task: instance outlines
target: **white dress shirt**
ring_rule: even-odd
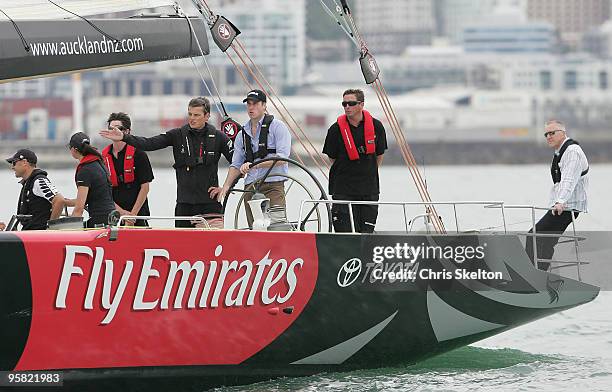
[[[576,210],[582,212],[587,212],[587,193],[589,180],[587,174],[581,177],[581,173],[589,167],[587,159],[582,149],[579,145],[574,144],[567,147],[559,163],[561,174],[561,181],[553,185],[550,193],[549,206],[551,207],[558,203],[564,204],[566,210]],[[567,142],[568,138],[566,137],[561,146]],[[558,155],[559,150],[555,150],[555,155]]]

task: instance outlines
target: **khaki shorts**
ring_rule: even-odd
[[[260,186],[259,191],[265,195],[270,201],[270,206],[279,206],[286,207],[285,193],[284,186],[284,181],[279,181],[275,182],[266,182]],[[254,193],[250,192],[246,192],[244,198],[247,220],[249,227],[252,227],[253,219],[252,213],[250,207],[248,203],[253,197]],[[254,184],[249,184],[245,190],[254,190]]]

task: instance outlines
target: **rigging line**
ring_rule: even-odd
[[[329,166],[327,162],[313,145],[309,138],[301,127],[297,120],[293,117],[291,113],[284,104],[281,99],[276,92],[267,79],[266,79],[261,70],[253,60],[249,56],[241,42],[237,41],[241,48],[245,54],[249,59],[261,77],[266,83],[271,91],[273,92],[274,96],[282,107],[288,116],[290,117],[294,124],[299,130],[308,144],[319,160],[315,159],[309,151],[304,147],[306,151],[310,155],[312,160],[317,166],[321,167],[321,163],[329,170]],[[296,134],[296,137],[300,138],[299,135]]]
[[[311,151],[307,148],[303,141],[290,124],[283,112],[277,105],[273,96],[271,96],[268,91],[267,95],[271,98],[270,100],[273,105],[286,123],[288,127],[301,144],[303,149],[307,152],[310,157],[325,176],[326,174],[316,160],[312,155]],[[265,92],[267,92],[265,88],[261,82],[258,77],[254,72],[249,66],[244,58],[241,54],[236,48],[236,44],[232,43],[231,47],[241,60],[246,68],[254,79],[258,86]]]
[[[200,78],[205,87],[212,99],[214,104],[219,112],[219,113],[223,113],[217,102],[214,97],[214,95],[211,91],[204,77],[204,76],[200,70],[193,57],[191,56],[190,55],[190,59]],[[191,28],[191,24],[190,29],[192,32]]]
[[[328,174],[323,171],[319,163],[313,156],[299,136],[291,126],[289,122],[286,117],[276,104],[274,99],[271,99],[271,101],[274,106],[278,111],[286,122],[288,126],[292,131],[297,138],[304,149],[310,156],[313,161],[319,168],[326,178]],[[237,50],[234,44],[232,43],[232,48],[241,60],[243,64],[260,87],[265,91],[265,89],[255,73],[253,71],[248,65],[244,59]],[[214,15],[206,0],[199,0],[210,13],[212,15]],[[257,69],[256,64],[252,60],[246,51],[243,49],[245,54]],[[259,70],[259,72],[268,85],[270,85],[263,74]],[[290,115],[289,111],[285,107],[285,111]],[[277,97],[278,101],[282,104],[282,101]],[[314,146],[312,148],[318,153]],[[299,128],[299,126],[295,120],[294,121]],[[325,163],[325,162],[321,156],[321,160]],[[307,137],[305,138],[310,142]]]
[[[228,52],[227,51],[225,52],[228,58],[232,63],[240,75],[245,84],[248,88],[249,90],[253,90],[253,86],[252,85],[248,80],[246,76],[243,72],[242,70]]]
[[[250,83],[242,70],[232,57],[228,51],[225,52],[228,58],[232,63],[234,67],[239,73],[243,81],[248,88],[249,90],[253,90],[253,87],[251,83]],[[297,160],[304,165],[306,164],[304,162],[299,155],[297,155]]]
[[[264,92],[265,94],[266,90],[265,89],[254,73],[249,67],[246,62],[246,61],[239,52],[238,52],[233,43],[230,45],[238,57],[242,62],[246,69],[255,81]],[[272,98],[270,101],[284,119],[283,113],[279,110]],[[294,130],[290,126],[289,128],[291,131],[298,139],[302,145],[303,148],[305,148],[303,144],[298,135],[296,135]],[[297,155],[298,161],[304,165],[304,161]]]
[[[86,22],[97,31],[101,33],[104,37],[105,36],[113,41],[117,42],[120,41],[116,38],[108,34],[102,30],[93,23],[86,18],[71,11],[55,3],[55,2],[51,0],[46,0],[50,3],[61,9],[66,12],[71,14],[85,21]]]
[[[384,100],[388,106],[388,119],[392,128],[396,126],[399,132],[394,132],[400,146],[400,151],[406,150],[403,154],[407,164],[418,168],[408,144],[405,140],[404,136],[394,111],[391,105],[381,80],[377,77],[375,83],[380,92],[379,101],[380,99],[382,105],[385,105]],[[362,52],[367,53],[368,49],[366,44],[361,35],[351,14],[350,10],[348,6],[343,8],[345,11],[349,22],[356,37],[360,43]],[[431,198],[426,188],[424,188],[423,181],[418,171],[412,175],[418,190],[424,200],[431,201]],[[440,221],[436,211],[433,221],[439,225],[441,230],[444,231],[442,222]],[[432,205],[432,210],[435,211],[435,209]],[[344,0],[342,4],[347,4]]]
[[[348,30],[350,31],[351,35],[351,36],[355,37],[347,19],[347,10],[350,15],[350,10],[347,5],[346,10],[345,7],[339,4],[337,0],[332,0],[336,7],[336,10],[338,14],[344,21]]]
[[[21,32],[17,24],[16,23],[4,10],[0,9],[0,13],[1,12],[9,19],[20,38],[25,49],[27,53],[28,52],[32,49],[31,48],[29,44]]]
[[[194,37],[204,63],[207,67],[211,82],[216,93],[218,99],[221,105],[221,108],[216,101],[211,91],[206,82],[202,76],[202,74],[198,71],[203,82],[206,86],[207,90],[211,96],[219,112],[226,117],[228,117],[228,115],[223,104],[221,97],[210,68],[204,54],[202,47],[189,17],[185,14],[185,19],[187,20],[190,30],[191,35]],[[191,55],[190,57],[195,67],[195,61]]]
[[[249,67],[244,58],[236,49],[232,43],[232,48],[250,75],[263,91],[266,92],[266,90],[261,83],[250,67]],[[290,126],[288,126],[291,132],[298,140],[306,152],[308,152],[303,142],[300,138]],[[275,108],[276,108],[283,119],[286,123],[287,120],[283,114],[276,105],[274,99],[270,96],[270,101]],[[305,164],[301,157],[297,155],[298,160],[301,164],[305,165]]]
[[[208,27],[212,26],[215,15],[205,2],[202,5],[202,2],[197,0],[192,0],[192,2],[196,7],[199,13],[203,16],[205,15],[202,12],[202,8],[204,8],[204,11],[208,14],[206,15]]]
[[[397,123],[395,123],[393,117],[389,112],[392,108],[389,101],[385,97],[382,89],[380,89],[379,81],[377,81],[375,90],[387,118],[390,123],[391,129],[398,143],[398,146],[403,157],[408,167],[418,192],[423,202],[431,202],[431,199],[427,190],[423,185],[422,179],[415,161],[407,145],[401,136],[401,128],[397,127]],[[432,220],[437,232],[444,232],[443,226],[437,217],[438,216],[433,205],[428,205],[426,209],[429,215],[432,215]]]
[[[298,122],[287,108],[273,87],[265,77],[262,72],[260,68],[250,57],[242,44],[240,40],[236,40],[236,41],[242,50],[252,63],[259,74],[266,83],[269,88],[272,92],[288,115],[301,133],[304,137],[310,146],[316,153],[317,158],[318,158],[328,170],[330,167],[326,161],[319,152],[314,146]],[[315,163],[320,164],[316,162],[316,160]]]
[[[355,45],[355,46],[359,47],[359,46],[352,32],[347,29],[340,21],[331,10],[325,3],[324,0],[319,0],[321,4],[322,7],[329,16],[335,20],[338,25]]]
[[[263,91],[264,90],[270,96],[270,100],[289,128],[293,134],[298,140],[304,150],[308,155],[312,161],[319,169],[323,175],[327,178],[327,174],[323,169],[321,163],[314,157],[318,157],[323,162],[323,166],[325,166],[325,162],[322,157],[318,155],[318,152],[312,144],[307,136],[301,128],[300,129],[304,137],[302,138],[296,131],[287,117],[290,116],[299,129],[299,126],[291,114],[284,105],[278,95],[268,93],[257,76],[253,74],[253,71],[250,67],[249,70]],[[270,87],[273,90],[263,74],[259,72],[261,77]],[[284,111],[276,105],[276,101],[284,107]],[[304,140],[305,140],[309,143],[312,150],[310,150]],[[243,47],[244,54],[248,57],[248,52],[247,54]],[[255,68],[257,65],[251,60]]]

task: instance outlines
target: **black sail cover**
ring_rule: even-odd
[[[209,49],[206,32],[202,28],[192,31],[186,18],[162,17],[158,18],[105,19],[88,19],[99,31],[83,20],[21,20],[16,22],[19,32],[9,20],[0,20],[0,82],[100,68],[175,59],[202,55],[193,34],[196,34],[205,55],[209,53]],[[24,36],[22,41],[19,31]],[[202,24],[193,24],[194,27]]]

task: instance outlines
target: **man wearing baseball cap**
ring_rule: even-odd
[[[5,159],[9,163],[17,178],[21,178],[22,189],[19,198],[17,210],[17,215],[31,215],[31,218],[21,221],[22,226],[22,230],[42,230],[47,229],[47,220],[58,218],[64,206],[64,199],[47,177],[47,172],[37,168],[37,157],[34,152],[28,149],[19,149],[12,157]],[[0,229],[4,230],[6,225],[0,221]]]
[[[267,158],[276,157],[288,158],[291,150],[291,137],[288,127],[281,121],[266,113],[267,97],[263,91],[255,89],[249,92],[243,101],[246,105],[247,113],[250,119],[244,126],[241,135],[237,136],[234,142],[234,153],[227,177],[223,186],[210,189],[211,198],[217,196],[217,200],[222,201],[229,189],[240,176],[244,175],[245,190],[254,189],[254,183],[263,178],[270,168],[274,166],[262,185],[258,188],[270,201],[270,206],[286,207],[284,186],[288,173],[288,168],[286,162],[276,162],[272,161],[261,164],[251,169],[252,164]],[[247,192],[244,197],[248,224],[252,225],[253,217],[247,202],[252,198],[254,192]]]

